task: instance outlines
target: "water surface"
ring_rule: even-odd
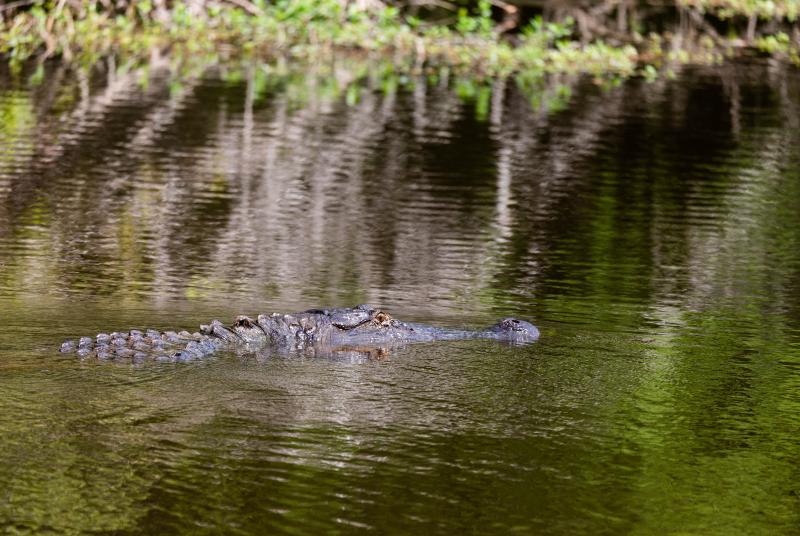
[[[81,74],[51,64],[43,74],[0,75],[0,528],[7,533],[325,533],[796,534],[800,523],[800,78],[796,71],[756,64],[687,70],[674,79],[601,89],[587,80],[564,79],[533,91],[508,80],[485,85],[449,78],[356,77],[343,68],[333,78],[273,73],[261,66],[213,70],[180,83],[164,72],[103,71]],[[213,318],[362,302],[377,304],[400,318],[449,326],[482,326],[508,314],[532,320],[543,330],[540,342],[520,348],[482,340],[412,345],[368,359],[305,359],[295,356],[221,354],[200,362],[171,364],[82,361],[55,351],[64,338],[132,327],[192,328]]]

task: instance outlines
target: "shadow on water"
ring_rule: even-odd
[[[0,336],[0,527],[8,532],[236,533],[336,531],[590,533],[793,533],[800,522],[800,447],[800,159],[800,77],[772,64],[685,70],[676,80],[633,81],[605,90],[581,79],[561,79],[542,89],[552,100],[526,93],[509,79],[478,86],[444,76],[403,80],[356,75],[344,65],[325,73],[275,73],[264,67],[218,68],[179,83],[165,72],[72,71],[50,64],[41,83],[0,76],[0,294],[4,328]],[[379,303],[401,318],[450,326],[481,326],[507,315],[534,319],[544,332],[540,342],[519,348],[479,340],[415,345],[350,358],[224,354],[190,364],[97,363],[58,355],[53,349],[66,337],[129,327],[190,328],[211,318],[359,302]]]

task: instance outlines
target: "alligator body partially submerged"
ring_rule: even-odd
[[[145,360],[184,361],[200,358],[222,349],[253,352],[266,348],[273,348],[283,351],[315,351],[324,353],[336,348],[375,348],[413,342],[472,339],[491,339],[516,343],[531,342],[539,337],[539,330],[532,323],[508,317],[485,329],[472,330],[435,327],[399,321],[383,311],[363,304],[352,308],[313,309],[292,314],[259,315],[255,320],[246,316],[239,316],[231,326],[226,326],[217,320],[202,326],[197,333],[152,330],[105,333],[64,342],[61,347],[61,352],[73,352],[84,358]]]

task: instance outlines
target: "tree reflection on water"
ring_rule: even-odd
[[[798,73],[774,66],[755,64],[686,70],[676,80],[634,81],[606,90],[581,79],[554,79],[533,93],[506,79],[487,84],[446,78],[398,79],[343,65],[321,74],[218,68],[179,83],[165,72],[102,73],[81,75],[50,65],[40,86],[0,77],[0,302],[6,315],[0,358],[0,431],[8,448],[0,450],[0,480],[16,502],[0,503],[0,524],[69,531],[84,528],[154,533],[181,527],[236,526],[242,531],[347,528],[585,532],[791,532],[797,524],[800,250],[800,109]],[[183,327],[191,314],[255,312],[374,301],[407,318],[477,325],[509,313],[540,322],[544,337],[530,348],[422,345],[368,364],[303,361],[225,361],[158,370],[73,363],[30,348],[53,345],[67,328],[97,332],[147,318],[156,327]],[[107,489],[125,490],[113,507],[99,500]]]

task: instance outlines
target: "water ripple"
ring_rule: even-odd
[[[405,532],[631,532],[764,533],[794,527],[800,366],[798,171],[798,76],[763,66],[685,71],[678,80],[632,81],[611,90],[568,78],[570,105],[546,114],[512,81],[496,81],[488,113],[452,90],[453,80],[384,92],[367,80],[355,101],[283,82],[272,87],[250,70],[233,82],[212,71],[177,88],[161,75],[143,85],[133,74],[49,77],[55,101],[17,81],[0,89],[0,318],[0,528],[17,532],[224,533]],[[544,332],[540,342],[523,348],[473,340],[392,348],[375,357],[221,353],[203,361],[179,364],[98,363],[56,353],[63,339],[128,328],[188,329],[212,318],[373,301],[403,319],[449,326],[484,327],[509,314],[534,320]]]

